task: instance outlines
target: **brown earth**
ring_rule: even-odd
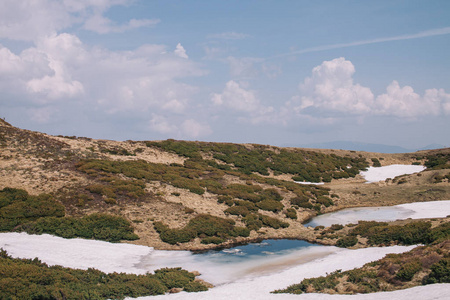
[[[170,164],[172,163],[183,164],[186,158],[148,146],[144,142],[134,141],[116,141],[57,136],[16,128],[0,119],[0,189],[7,187],[21,188],[34,195],[42,193],[64,194],[90,183],[88,177],[82,175],[74,166],[74,161],[89,158],[96,158],[112,160],[142,160],[154,163]],[[67,215],[83,215],[95,212],[106,212],[123,216],[132,222],[140,239],[132,243],[155,247],[157,249],[181,249],[200,250],[216,247],[201,244],[199,239],[184,244],[170,245],[161,241],[158,234],[153,227],[153,222],[160,220],[172,228],[182,228],[194,215],[205,214],[234,219],[239,226],[243,225],[236,216],[223,214],[227,206],[217,202],[217,195],[207,193],[198,195],[183,189],[159,182],[146,183],[147,196],[143,200],[132,202],[119,202],[115,205],[109,205],[102,201],[98,201],[87,207],[69,201],[65,202]],[[450,199],[450,182],[433,183],[436,175],[450,173],[446,170],[426,171],[383,182],[366,184],[359,174],[356,178],[335,180],[323,186],[330,188],[330,193],[335,194],[340,198],[333,198],[335,205],[327,208],[326,212],[351,207],[376,206],[384,206],[415,202]],[[297,209],[298,220],[287,219],[283,212],[275,213],[260,210],[259,212],[279,219],[290,224],[289,228],[275,229],[263,227],[258,232],[252,231],[249,238],[238,238],[222,246],[266,238],[293,238],[333,245],[333,241],[317,239],[318,233],[311,228],[306,228],[301,224],[316,214],[313,210]],[[382,165],[399,164],[410,164],[417,161],[417,154],[390,154],[334,150],[314,149],[313,151],[329,154],[359,156],[367,159],[378,158]],[[282,203],[287,206],[293,193],[284,191]],[[269,177],[292,181],[291,175],[283,174]],[[225,179],[230,182],[240,182],[240,178],[229,176]],[[431,151],[421,151],[420,155],[425,155]],[[450,152],[450,148],[442,150]],[[275,146],[272,151],[278,151]]]

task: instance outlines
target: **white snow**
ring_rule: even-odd
[[[295,181],[295,183],[307,185],[322,185],[325,183],[323,182],[317,182],[319,183],[313,182],[307,182]]]
[[[389,293],[381,293],[353,296],[313,294],[298,295],[270,294],[272,290],[284,288],[291,284],[300,282],[304,278],[322,276],[339,269],[346,270],[361,266],[368,262],[379,259],[389,253],[399,253],[411,250],[414,246],[400,246],[352,250],[333,247],[312,247],[292,253],[282,258],[278,258],[270,263],[258,262],[260,271],[257,265],[253,265],[254,272],[244,264],[244,268],[237,264],[230,266],[234,273],[230,273],[226,266],[222,268],[207,261],[192,260],[192,255],[185,251],[157,251],[149,247],[127,244],[116,244],[91,240],[73,239],[65,239],[48,235],[35,236],[22,233],[0,233],[0,247],[6,250],[12,257],[31,258],[37,257],[50,265],[60,265],[68,267],[85,269],[91,267],[107,272],[125,272],[139,274],[164,266],[164,262],[171,262],[169,266],[182,264],[188,260],[188,264],[193,263],[189,270],[198,270],[206,273],[217,283],[215,287],[206,292],[196,293],[182,293],[162,296],[142,297],[138,299],[215,299],[347,299],[362,299],[387,300],[391,298],[398,299],[446,299],[450,290],[450,284],[433,285]],[[222,277],[223,273],[236,276],[224,281]],[[148,263],[149,257],[153,262]]]
[[[416,165],[403,165],[396,164],[387,166],[379,167],[369,167],[367,171],[361,171],[360,173],[369,183],[374,182],[384,181],[388,178],[394,178],[394,177],[406,174],[411,174],[423,171],[425,168],[424,166]]]
[[[121,243],[110,243],[101,241],[80,239],[66,239],[46,234],[40,235],[31,235],[24,233],[0,233],[0,247],[7,251],[12,257],[23,258],[33,258],[37,257],[42,261],[50,265],[61,265],[66,267],[82,269],[95,268],[104,272],[122,272],[138,274],[145,274],[147,270],[134,267],[140,262],[141,257],[150,253],[154,249],[150,247]]]

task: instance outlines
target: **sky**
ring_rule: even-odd
[[[118,140],[151,140],[172,139],[265,144],[284,146],[343,141],[381,144],[416,148],[435,143],[450,147],[450,0],[331,1],[243,0],[237,1],[157,0],[1,0],[0,5],[0,117],[17,127],[52,134]]]

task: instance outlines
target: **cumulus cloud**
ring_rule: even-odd
[[[186,119],[182,124],[182,131],[184,135],[184,136],[188,136],[191,138],[196,138],[210,135],[212,132],[210,126],[204,123],[197,122],[196,120],[192,119]]]
[[[149,112],[167,115],[184,113],[190,106],[191,97],[198,89],[181,81],[184,77],[201,76],[206,73],[198,65],[187,58],[181,60],[178,55],[168,51],[164,45],[144,45],[135,50],[123,51],[111,51],[95,47],[89,47],[82,43],[75,35],[64,33],[42,37],[35,42],[35,46],[26,49],[19,54],[15,54],[7,48],[0,46],[0,92],[10,94],[15,97],[4,97],[0,102],[10,101],[9,105],[16,105],[10,99],[21,98],[21,105],[27,102],[40,106],[35,108],[33,121],[43,123],[51,116],[58,106],[70,101],[80,109],[87,106],[100,117],[128,115],[141,119],[148,118]],[[150,128],[160,133],[182,132],[166,121],[153,117]],[[208,131],[196,129],[197,134],[204,134]],[[47,106],[54,105],[52,109]]]
[[[377,96],[375,103],[375,112],[384,115],[392,115],[400,117],[414,117],[422,115],[438,115],[442,112],[447,112],[446,107],[450,101],[450,94],[446,94],[443,89],[430,89],[426,90],[424,96],[420,96],[419,94],[415,93],[412,87],[408,86],[401,87],[397,81],[393,81],[387,88],[387,93]]]
[[[33,41],[46,35],[59,33],[60,31],[75,25],[79,25],[85,29],[100,33],[120,32],[146,26],[152,26],[160,22],[158,19],[132,19],[122,24],[116,24],[102,14],[111,7],[118,5],[127,5],[131,3],[131,0],[116,0],[110,1],[100,0],[86,0],[82,1],[72,0],[58,1],[60,0],[43,0],[39,1],[29,0],[2,0],[0,4],[0,38],[6,38],[14,40],[18,40]]]
[[[255,95],[254,91],[250,91],[246,90],[240,86],[237,82],[231,80],[226,83],[225,88],[221,94],[213,94],[211,99],[214,104],[220,106],[224,106],[231,109],[238,111],[251,112],[255,112],[261,107],[260,102]]]
[[[175,50],[174,51],[175,55],[176,55],[182,58],[186,58],[187,60],[188,56],[184,48],[180,43],[178,43]]]
[[[303,109],[310,107],[314,107],[326,110],[331,110],[340,112],[353,113],[357,114],[370,112],[371,108],[373,104],[374,96],[370,89],[354,83],[352,78],[355,71],[353,64],[341,57],[329,61],[325,61],[319,66],[315,67],[312,71],[312,76],[305,79],[300,86],[301,95],[298,108]]]
[[[376,115],[381,115],[411,118],[428,115],[438,115],[444,113],[449,113],[450,94],[445,93],[444,89],[428,89],[423,96],[415,93],[412,87],[408,86],[401,87],[395,79],[387,88],[385,93],[375,97],[370,88],[354,83],[353,76],[355,72],[355,67],[351,62],[342,57],[324,62],[312,70],[312,75],[304,80],[299,87],[299,94],[294,96],[287,102],[282,110],[286,113],[306,114],[308,110],[318,112],[338,113],[342,115],[355,115],[359,116]]]
[[[149,128],[153,131],[155,131],[162,134],[174,134],[178,132],[178,127],[171,122],[165,117],[160,115],[152,114],[152,118],[149,122]]]
[[[221,94],[216,93],[212,94],[211,99],[212,103],[216,106],[225,108],[237,112],[246,113],[248,117],[240,119],[256,124],[262,122],[272,120],[273,107],[263,105],[257,97],[255,92],[244,88],[236,81],[231,80],[226,83],[225,87]]]

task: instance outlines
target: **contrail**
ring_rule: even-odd
[[[450,34],[450,27],[446,27],[442,28],[434,29],[418,32],[418,33],[402,35],[391,37],[387,37],[367,40],[357,41],[349,43],[344,43],[328,45],[321,46],[308,48],[287,53],[281,54],[266,58],[266,60],[300,54],[322,51],[334,49],[350,47],[371,44],[386,42],[404,40],[414,39],[434,36],[445,35]]]

